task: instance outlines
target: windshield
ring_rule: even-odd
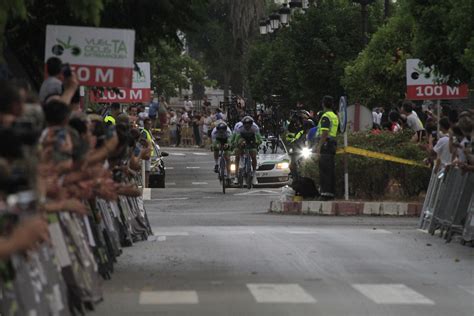
[[[287,153],[283,143],[281,140],[264,140],[262,144],[259,147],[259,153],[260,155],[269,154],[285,154]]]

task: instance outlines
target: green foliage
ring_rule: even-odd
[[[415,39],[413,42],[416,56],[423,60],[426,65],[435,65],[440,72],[445,75],[450,77],[452,81],[456,80],[460,80],[464,82],[474,82],[474,2],[470,0],[406,0],[409,11],[413,17],[415,22]]]
[[[395,183],[399,185],[400,193],[402,195],[397,198],[410,199],[416,199],[420,193],[424,192],[427,188],[431,174],[430,169],[422,167],[405,165],[376,159],[352,155],[348,155],[350,197],[356,199],[380,199],[393,198],[393,196],[389,196],[389,186]],[[349,145],[354,147],[383,153],[397,157],[412,160],[422,164],[426,154],[418,145],[410,142],[411,132],[400,133],[396,134],[387,132],[377,135],[362,133],[357,133],[349,136]],[[336,195],[341,198],[344,193],[344,155],[336,155]],[[318,183],[319,176],[317,162],[313,161],[308,161],[304,166],[303,171],[304,175],[311,177]],[[339,136],[338,144],[342,144],[342,136]]]
[[[351,102],[358,101],[371,107],[392,104],[404,98],[404,94],[406,90],[406,59],[411,57],[411,45],[413,38],[414,29],[413,20],[402,11],[400,11],[393,17],[373,35],[372,39],[366,48],[359,54],[357,58],[346,67],[342,82],[351,101]]]
[[[315,109],[322,97],[327,94],[338,96],[344,93],[340,80],[344,72],[344,68],[347,63],[356,57],[363,47],[363,42],[361,38],[361,14],[359,6],[343,0],[321,1],[320,7],[309,10],[304,16],[296,16],[289,27],[278,31],[272,39],[266,38],[254,44],[250,52],[247,65],[247,74],[252,96],[259,101],[263,101],[269,94],[277,94],[294,103],[299,99]],[[369,7],[369,30],[374,30],[382,20],[383,6]]]
[[[139,58],[150,62],[153,71],[152,78],[152,85],[159,93],[169,97],[177,96],[178,89],[189,88],[191,82],[208,86],[213,86],[214,82],[206,79],[206,73],[202,65],[197,61],[186,54],[181,54],[181,50],[179,46],[171,44],[167,44],[164,40],[153,46],[149,46]]]

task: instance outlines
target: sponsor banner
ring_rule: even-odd
[[[134,66],[135,30],[67,26],[57,25],[48,25],[46,32],[45,57],[45,62],[51,57],[57,57],[61,59],[63,63],[69,63],[78,76],[81,85],[90,86],[117,87],[123,87],[130,88],[132,84],[132,75]]]
[[[111,103],[115,102],[124,103],[135,103],[150,102],[151,96],[151,78],[150,63],[146,62],[136,63],[138,69],[133,70],[133,81],[131,89],[125,88],[120,88],[118,93],[112,90],[98,91],[94,94],[92,92],[90,98],[92,102],[105,103]]]
[[[407,59],[406,65],[407,89],[407,98],[411,100],[430,100],[453,99],[463,99],[468,98],[469,93],[467,84],[452,85],[442,84],[448,80],[435,74],[432,67],[425,67],[419,59]]]

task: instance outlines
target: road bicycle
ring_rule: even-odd
[[[241,162],[238,174],[238,183],[240,188],[243,188],[243,183],[245,178],[246,185],[249,190],[252,188],[253,184],[252,162],[248,146],[245,146],[240,160]]]
[[[227,160],[226,161],[225,153],[225,149],[223,145],[222,145],[220,149],[219,158],[218,169],[219,167],[218,173],[219,181],[221,182],[222,186],[222,191],[224,195],[226,192],[226,187],[228,184]]]

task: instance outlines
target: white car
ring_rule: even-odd
[[[270,137],[263,140],[263,141],[259,148],[257,163],[257,170],[256,175],[257,181],[256,185],[287,185],[290,181],[290,158],[287,150],[282,140],[275,137]]]

